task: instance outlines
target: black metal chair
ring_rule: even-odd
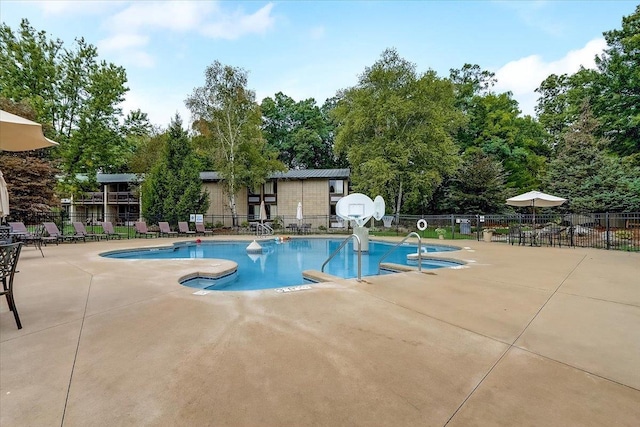
[[[517,240],[519,246],[524,244],[525,237],[521,227],[513,225],[509,227],[509,232],[508,236],[509,242],[512,246]]]
[[[0,245],[0,278],[2,281],[3,288],[0,292],[0,296],[5,295],[6,297],[9,308],[13,313],[18,329],[22,328],[15,302],[13,294],[13,283],[21,248],[22,242]]]
[[[11,231],[11,227],[9,226],[0,226],[0,244],[12,243]]]

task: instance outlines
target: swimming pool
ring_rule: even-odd
[[[243,241],[225,241],[183,242],[170,247],[110,252],[102,255],[109,258],[130,259],[187,259],[212,258],[232,260],[238,264],[237,274],[218,280],[203,278],[194,278],[182,283],[184,285],[200,289],[217,290],[250,290],[276,288],[303,284],[302,270],[320,270],[327,257],[338,248],[343,240],[333,239],[312,238],[310,239],[292,239],[281,243],[274,240],[259,241],[263,249],[262,254],[248,254],[246,249],[250,242]],[[332,260],[325,268],[325,273],[346,278],[357,278],[357,252],[353,250],[353,243],[351,240]],[[369,253],[362,253],[362,276],[378,274],[378,261],[393,245],[389,243],[369,241]],[[384,262],[407,265],[407,255],[416,252],[417,245],[401,245],[386,258]],[[429,269],[455,266],[460,264],[444,260],[425,259],[422,266]],[[429,252],[455,251],[459,248],[435,245],[422,245]]]

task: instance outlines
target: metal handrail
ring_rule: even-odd
[[[271,227],[267,224],[261,223],[257,223],[256,226],[256,234],[257,236],[272,235],[274,234],[274,231],[272,227]]]
[[[323,264],[321,268],[321,272],[325,273],[323,272],[325,267],[335,256],[348,242],[352,237],[355,237],[358,243],[358,264],[357,281],[361,281],[361,242],[360,238],[356,234],[352,234],[344,240],[341,244],[328,258]]]
[[[415,232],[411,232],[402,240],[394,246],[387,251],[380,259],[378,266],[378,274],[380,274],[381,269],[381,265],[384,259],[392,252],[398,247],[402,244],[410,237],[414,236],[418,238],[418,271],[422,271],[422,259],[421,242],[421,238],[419,234]]]

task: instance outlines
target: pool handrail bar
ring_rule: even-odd
[[[334,257],[348,242],[352,237],[355,237],[358,243],[358,260],[357,281],[360,282],[361,280],[361,240],[356,234],[352,234],[344,240],[340,245],[328,258],[323,264],[321,268],[321,272],[325,273],[323,272],[325,267]]]
[[[417,237],[418,241],[418,271],[422,272],[422,257],[421,242],[421,238],[419,234],[415,232],[411,232],[406,236],[399,242],[387,251],[380,259],[378,265],[378,276],[381,271],[381,265],[384,259],[392,252],[405,242],[409,238],[413,236]]]
[[[256,235],[258,236],[273,235],[274,231],[272,227],[267,224],[263,223],[256,223]]]

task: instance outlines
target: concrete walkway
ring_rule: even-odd
[[[172,242],[179,239],[132,240],[70,244],[44,247],[45,259],[32,247],[23,248],[15,285],[17,304],[24,328],[18,331],[5,301],[0,302],[0,426],[307,426],[468,426],[472,425],[591,426],[637,426],[640,419],[640,254],[588,249],[520,247],[500,243],[460,242],[467,249],[436,255],[468,261],[466,268],[404,273],[312,285],[312,289],[281,294],[272,290],[244,292],[214,292],[201,297],[176,282],[178,277],[213,266],[213,260],[150,261],[105,259],[97,255],[106,250]]]

